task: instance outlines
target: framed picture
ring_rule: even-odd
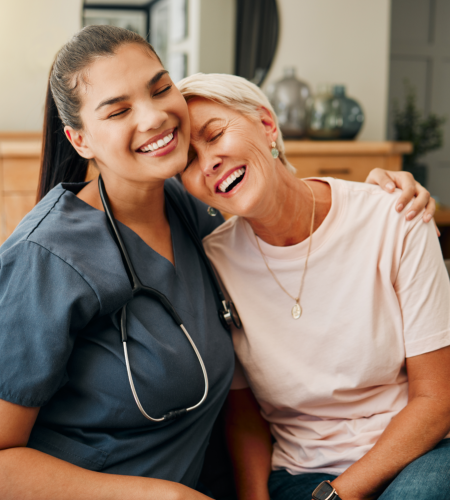
[[[110,25],[124,28],[137,33],[147,40],[148,38],[149,26],[149,18],[148,9],[137,9],[115,8],[113,4],[105,5],[105,8],[97,8],[100,6],[97,3],[96,8],[92,8],[88,5],[84,5],[83,26],[96,25]]]

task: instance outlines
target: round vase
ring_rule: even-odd
[[[360,104],[355,100],[346,96],[346,90],[344,85],[335,85],[332,90],[333,96],[332,103],[332,107],[336,109],[336,114],[339,118],[339,139],[344,140],[351,140],[355,138],[360,131],[364,122],[364,113]]]
[[[318,86],[316,95],[308,100],[307,107],[307,133],[308,137],[314,140],[335,140],[339,138],[339,133],[337,125],[339,118],[336,114],[335,110],[332,106],[332,89],[331,85],[323,84]]]
[[[317,95],[308,102],[308,109],[307,118],[308,126],[307,133],[310,138],[316,140],[349,140],[354,139],[359,132],[364,122],[364,114],[362,109],[357,101],[346,96],[345,91],[345,86],[341,85],[321,85],[318,89]]]
[[[296,78],[295,68],[289,67],[284,70],[284,77],[276,83],[269,86],[268,91],[268,96],[278,118],[279,124],[284,138],[289,139],[297,139],[306,136],[306,104],[311,94],[309,86],[304,82]]]

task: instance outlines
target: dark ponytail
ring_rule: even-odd
[[[98,57],[114,55],[118,48],[123,45],[134,43],[141,45],[159,60],[151,45],[139,35],[125,29],[112,26],[97,26],[93,25],[85,28],[77,33],[57,54],[50,73],[45,106],[43,133],[43,144],[39,186],[37,196],[37,201],[41,200],[51,189],[61,182],[83,182],[86,176],[89,161],[79,156],[66,137],[64,131],[64,125],[70,126],[75,130],[82,130],[83,126],[80,115],[80,111],[82,103],[79,91],[80,85],[84,82],[83,71]]]
[[[83,182],[86,177],[88,161],[80,156],[72,146],[66,137],[64,131],[64,126],[59,115],[51,90],[50,80],[47,89],[44,114],[43,138],[39,184],[37,192],[37,202],[41,200],[51,189],[61,182]]]

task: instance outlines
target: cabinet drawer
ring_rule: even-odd
[[[338,156],[334,157],[328,156],[288,156],[288,160],[293,166],[297,168],[297,177],[333,177],[356,182],[364,182],[370,171],[375,168],[386,168],[386,161],[384,157],[365,156]]]

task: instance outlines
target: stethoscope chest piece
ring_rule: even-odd
[[[228,330],[230,330],[232,325],[239,329],[242,327],[242,324],[238,313],[233,302],[232,301],[228,301],[222,300],[223,309],[219,311],[219,317],[221,321],[223,326]]]

